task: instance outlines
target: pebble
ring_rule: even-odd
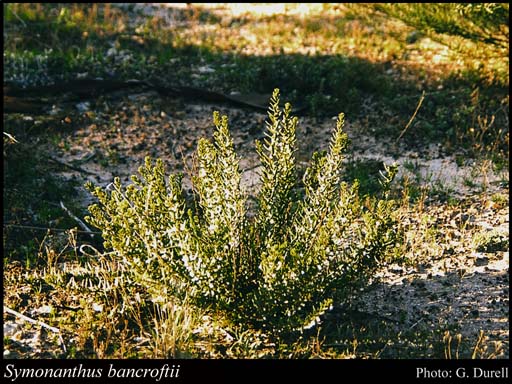
[[[3,331],[4,337],[10,337],[14,335],[20,328],[20,325],[15,323],[4,323],[3,327]]]
[[[86,102],[81,102],[77,104],[76,105],[77,110],[82,113],[83,113],[90,110],[91,107],[91,103],[88,101],[84,101]]]
[[[475,266],[479,267],[480,266],[484,266],[488,264],[489,262],[489,257],[485,256],[486,255],[479,254],[476,259],[475,262]]]
[[[33,310],[32,313],[35,314],[48,314],[52,312],[52,307],[48,305],[45,305]]]

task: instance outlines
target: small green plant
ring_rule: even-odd
[[[496,193],[491,196],[491,200],[499,210],[507,206],[509,200],[508,199],[508,195],[501,193]]]
[[[473,239],[473,244],[476,251],[481,252],[490,252],[505,251],[509,248],[509,243],[508,234],[506,234],[496,230],[489,231],[483,231],[476,234]]]
[[[87,183],[87,187],[100,202],[89,207],[91,215],[85,220],[102,230],[106,248],[112,251],[104,255],[116,260],[130,280],[156,297],[168,297],[170,301],[189,299],[197,306],[219,314],[246,329],[260,331],[279,337],[296,334],[309,326],[336,301],[343,299],[349,290],[370,278],[377,268],[394,258],[402,238],[394,201],[388,197],[389,187],[397,171],[396,165],[386,167],[382,173],[381,190],[376,197],[359,197],[357,180],[351,185],[341,180],[342,162],[349,138],[343,131],[344,115],[339,115],[328,153],[315,153],[302,179],[298,180],[295,159],[297,118],[291,116],[291,106],[288,102],[282,111],[279,106],[279,90],[275,89],[271,98],[265,138],[255,146],[262,165],[257,212],[249,212],[246,193],[241,186],[241,172],[228,127],[228,117],[214,113],[215,130],[212,141],[204,138],[199,141],[197,152],[197,169],[193,176],[194,200],[185,199],[181,183],[182,175],[166,176],[163,161],[146,158],[145,165],[139,168],[140,176],[132,176],[133,183],[124,188],[117,177],[108,191]]]

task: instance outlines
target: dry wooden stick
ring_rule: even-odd
[[[18,142],[15,137],[8,133],[4,131],[3,133],[5,137],[6,135],[7,137],[10,141],[14,143],[18,143]]]
[[[26,29],[27,25],[23,19],[19,16],[18,15],[11,7],[9,10],[23,26],[24,28],[25,26]]]
[[[55,159],[54,157],[48,156],[48,159],[60,165],[73,170],[88,174],[97,176],[97,173],[85,170],[79,167],[71,165],[62,161]]]
[[[425,97],[425,91],[423,91],[422,94],[415,111],[404,129],[402,131],[396,141],[397,144],[399,140],[400,140],[407,130],[413,121],[416,116],[417,112],[418,112]]]
[[[57,334],[58,334],[59,340],[64,351],[65,352],[67,351],[66,348],[65,344],[59,329],[51,326],[41,321],[33,319],[14,310],[8,307],[4,306],[3,307],[3,311],[11,314],[25,321],[38,325],[47,329]]]
[[[37,226],[19,225],[13,224],[3,224],[3,227],[7,227],[23,229],[32,230],[41,230],[48,231],[65,232],[71,230],[69,229],[60,228],[56,228]],[[76,230],[77,233],[82,233],[94,235],[95,234],[100,234],[103,232],[97,231],[88,231]]]
[[[92,233],[91,229],[80,219],[76,216],[66,207],[62,201],[60,201],[60,207],[73,219],[79,224],[81,228],[90,233],[91,238],[94,238],[94,235]]]

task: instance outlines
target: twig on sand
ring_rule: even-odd
[[[41,321],[33,319],[14,310],[8,307],[4,306],[3,307],[3,311],[13,315],[25,321],[38,325],[47,329],[57,334],[59,338],[59,341],[65,353],[67,350],[63,339],[59,329],[51,326]]]
[[[25,27],[26,29],[27,25],[23,19],[22,19],[12,8],[10,9],[9,10],[23,26],[24,27]]]
[[[423,91],[422,94],[415,111],[407,124],[400,134],[396,141],[397,144],[399,140],[400,140],[407,130],[412,123],[418,112],[425,97],[425,91]]]
[[[71,218],[75,220],[84,231],[91,233],[90,235],[92,239],[95,236],[93,235],[91,230],[81,219],[76,216],[66,207],[62,201],[60,201],[60,206]]]
[[[14,228],[30,230],[42,230],[47,231],[64,232],[68,231],[71,229],[60,228],[56,228],[37,226],[20,225],[12,224],[3,224],[3,227],[7,227]],[[100,234],[103,232],[97,231],[88,231],[76,230],[76,233],[81,233],[94,235],[95,234]]]
[[[97,175],[97,173],[85,170],[82,168],[75,166],[69,164],[62,161],[56,159],[50,156],[49,155],[48,159],[60,165],[73,170],[88,174],[93,175]]]

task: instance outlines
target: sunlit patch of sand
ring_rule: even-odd
[[[212,9],[221,9],[229,13],[233,16],[238,16],[246,14],[262,17],[282,14],[303,16],[308,15],[320,14],[326,9],[325,4],[321,3],[164,3],[161,5],[178,8],[196,7]]]

